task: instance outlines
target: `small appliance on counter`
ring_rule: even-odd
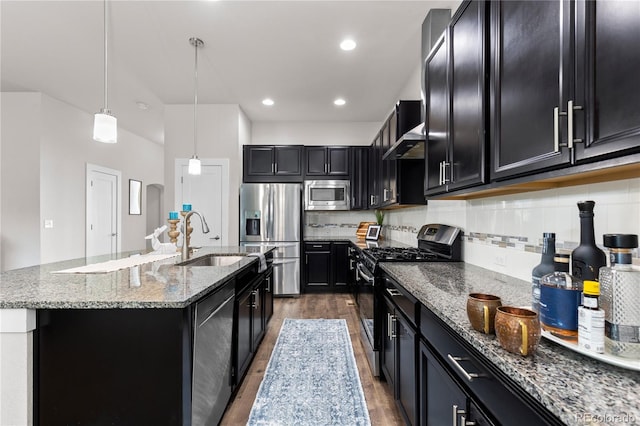
[[[374,247],[363,249],[356,267],[356,284],[354,289],[357,307],[360,320],[360,337],[372,371],[375,376],[380,376],[380,359],[379,352],[381,348],[383,323],[382,314],[379,304],[382,302],[384,286],[381,280],[381,272],[379,266],[380,262],[457,262],[462,261],[462,242],[463,230],[457,227],[441,224],[426,224],[419,230],[417,237],[418,247]]]

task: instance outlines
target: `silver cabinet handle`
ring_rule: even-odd
[[[461,416],[461,425],[464,426],[475,426],[476,424],[476,422],[472,421],[468,421],[466,420],[466,416],[462,415],[464,416]]]
[[[452,420],[453,418],[452,424],[453,426],[457,426],[458,424],[457,420],[459,415],[463,415],[466,414],[464,410],[458,409],[458,405],[452,405]],[[461,417],[462,421],[463,419],[462,425],[465,425],[465,421],[466,421],[464,416]]]
[[[468,381],[472,381],[475,378],[479,378],[484,376],[483,374],[475,373],[469,373],[460,365],[458,361],[469,361],[469,358],[459,357],[448,354],[447,357],[453,364],[456,369],[461,372]]]
[[[272,163],[271,172],[273,174],[275,174],[275,163]]]
[[[583,107],[574,105],[574,101],[570,100],[567,107],[567,126],[568,144],[568,148],[571,149],[574,147],[574,143],[580,143],[584,141],[581,139],[574,139],[574,111],[583,109]]]
[[[399,290],[390,288],[387,288],[386,290],[389,295],[393,297],[398,296],[402,296],[402,294]]]
[[[391,318],[391,334],[390,338],[392,339],[396,339],[397,338],[396,329],[397,317],[396,315],[392,315]]]
[[[443,168],[442,166],[443,172],[443,184],[445,184],[449,182],[450,180],[447,176],[446,170],[447,166],[450,166],[450,163],[443,161]]]
[[[210,239],[215,240],[220,240],[220,236],[216,235],[215,237],[211,237]]]
[[[391,338],[391,314],[387,313],[387,336],[390,340]]]
[[[560,140],[560,136],[559,117],[566,115],[566,112],[560,112],[558,107],[554,107],[554,121],[553,125],[554,141],[554,152],[560,152],[560,146],[561,148]]]

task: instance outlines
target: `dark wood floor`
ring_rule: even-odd
[[[298,298],[277,298],[274,302],[274,314],[269,324],[266,334],[241,386],[227,409],[220,425],[245,425],[247,421],[256,395],[261,382],[282,323],[285,318],[345,318],[347,322],[358,368],[372,425],[402,425],[403,422],[386,383],[372,376],[360,341],[357,314],[351,295],[347,294],[305,294]]]

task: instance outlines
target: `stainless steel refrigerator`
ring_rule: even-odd
[[[296,296],[300,294],[300,278],[301,226],[302,207],[301,202],[302,184],[242,184],[240,188],[240,243],[241,247],[260,246],[276,246],[273,263],[274,296]]]

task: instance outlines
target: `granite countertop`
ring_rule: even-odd
[[[383,248],[390,247],[409,247],[409,245],[394,240],[382,239],[375,241],[367,240],[363,239],[359,239],[351,235],[349,236],[323,236],[305,237],[303,242],[325,242],[344,241],[348,241],[357,247],[363,249],[374,247],[379,247]]]
[[[507,352],[499,344],[495,336],[482,334],[472,329],[466,315],[466,301],[469,293],[478,292],[493,294],[501,297],[503,305],[520,306],[530,306],[530,283],[465,263],[382,263],[381,268],[409,291],[423,304],[437,315],[458,334],[513,380],[566,424],[634,424],[640,421],[640,372],[619,368],[579,354],[543,338],[533,356],[524,357]]]
[[[24,308],[29,309],[100,309],[123,308],[183,308],[215,289],[235,274],[258,261],[257,257],[249,256],[232,265],[207,267],[197,266],[177,266],[181,260],[180,256],[113,272],[97,274],[53,274],[52,272],[129,256],[140,252],[120,253],[116,256],[99,256],[52,263],[8,271],[0,274],[0,309]],[[245,256],[250,253],[267,253],[275,248],[268,246],[242,248],[243,247],[204,247],[196,252],[192,258],[210,254],[223,255],[240,255]]]

